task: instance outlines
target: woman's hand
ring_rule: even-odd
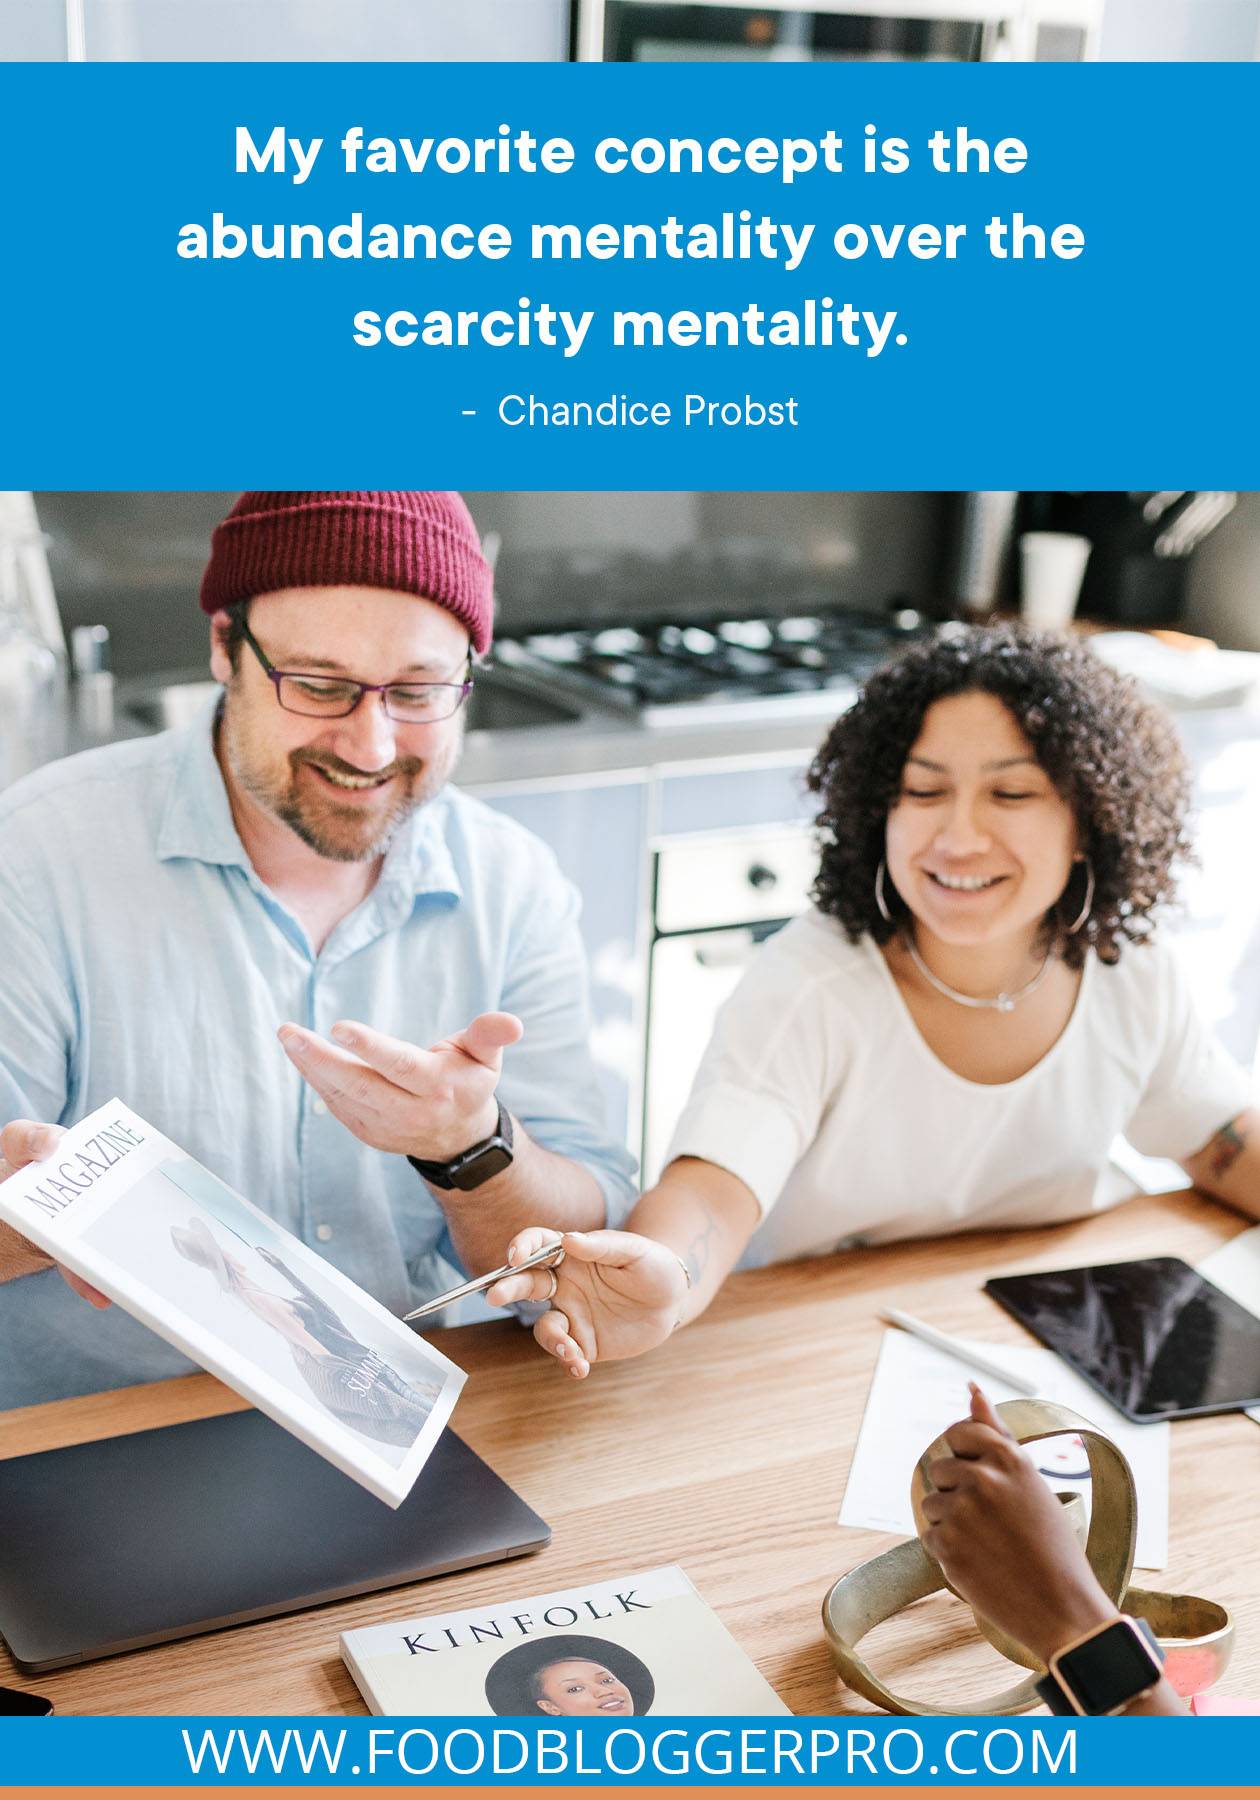
[[[1063,1507],[1002,1422],[985,1394],[973,1382],[970,1418],[953,1425],[945,1435],[953,1455],[929,1465],[928,1474],[936,1490],[924,1498],[921,1511],[930,1524],[921,1539],[960,1596],[979,1613],[1047,1663],[1051,1654],[1087,1631],[1120,1615],[1097,1581]]]
[[[510,1245],[507,1260],[516,1263],[550,1242],[562,1243],[566,1258],[556,1270],[540,1267],[501,1279],[485,1296],[492,1305],[549,1300],[550,1308],[536,1323],[533,1334],[542,1348],[562,1362],[577,1380],[585,1377],[595,1361],[632,1357],[656,1346],[670,1335],[677,1324],[689,1284],[679,1257],[653,1238],[611,1229],[562,1235],[535,1226],[518,1233]]]

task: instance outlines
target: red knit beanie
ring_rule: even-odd
[[[414,594],[447,609],[467,627],[477,653],[485,654],[492,640],[492,573],[481,551],[476,527],[462,498],[455,492],[267,492],[245,492],[212,534],[211,555],[201,585],[200,604],[209,613],[282,589],[355,584]]]

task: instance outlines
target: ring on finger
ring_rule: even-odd
[[[558,1285],[558,1278],[554,1268],[546,1271],[549,1278],[550,1285],[547,1291],[542,1297],[544,1301],[548,1302],[553,1299],[557,1291]]]

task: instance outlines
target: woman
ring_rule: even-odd
[[[408,1382],[375,1350],[359,1341],[332,1307],[266,1246],[256,1246],[257,1254],[296,1291],[291,1295],[280,1295],[255,1282],[240,1259],[222,1247],[203,1219],[193,1216],[186,1227],[171,1227],[172,1245],[184,1259],[211,1272],[223,1293],[235,1297],[260,1321],[284,1339],[297,1371],[313,1396],[333,1417],[359,1434],[397,1447],[410,1447],[422,1431],[440,1391],[437,1383],[425,1383],[419,1388]]]
[[[537,1712],[553,1716],[623,1716],[647,1714],[655,1696],[655,1681],[643,1661],[623,1646],[609,1640],[586,1636],[564,1635],[543,1637],[517,1646],[492,1664],[485,1682],[486,1697],[493,1713],[504,1716],[528,1716]]]
[[[490,1292],[491,1301],[552,1300],[535,1336],[579,1378],[595,1359],[639,1354],[704,1309],[738,1258],[754,1263],[960,1229],[1039,1225],[1081,1216],[1106,1204],[1099,1184],[1112,1140],[1122,1132],[1140,1152],[1178,1159],[1203,1190],[1253,1213],[1260,1211],[1260,1142],[1246,1080],[1199,1019],[1173,957],[1152,939],[1155,913],[1173,898],[1176,862],[1186,856],[1187,771],[1170,721],[1079,642],[1008,628],[948,628],[872,676],[857,704],[835,724],[811,768],[822,846],[814,909],[768,941],[719,1018],[658,1186],[641,1198],[624,1231],[567,1235],[562,1269],[509,1276]],[[532,1230],[514,1239],[513,1260],[546,1239]]]

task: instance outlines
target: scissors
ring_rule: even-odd
[[[411,1323],[435,1313],[451,1303],[470,1295],[484,1292],[503,1278],[539,1267],[545,1267],[555,1270],[564,1259],[565,1252],[559,1241],[552,1241],[516,1264],[506,1264],[492,1271],[465,1282],[431,1299],[413,1311],[403,1316],[402,1322]]]

